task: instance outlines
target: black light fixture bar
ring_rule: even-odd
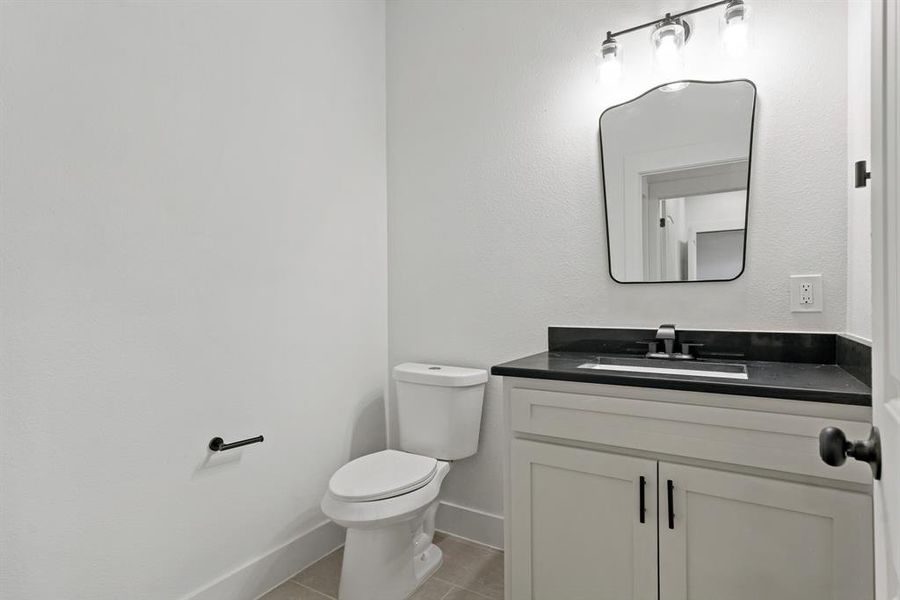
[[[632,27],[615,32],[607,31],[607,41],[618,36],[654,26],[659,23],[669,20],[673,20],[710,9],[719,6],[735,2],[735,0],[720,0],[715,2],[675,14],[667,13],[661,18]]]

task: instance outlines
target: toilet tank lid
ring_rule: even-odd
[[[485,383],[488,378],[487,370],[421,363],[404,363],[394,367],[393,376],[394,380],[437,386],[458,387],[471,386]]]

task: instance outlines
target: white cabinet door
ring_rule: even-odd
[[[510,562],[511,600],[649,600],[657,598],[657,558],[656,461],[514,439],[511,450]],[[641,488],[643,487],[644,513],[641,517]]]
[[[659,517],[660,600],[871,600],[873,596],[872,502],[869,495],[778,480],[660,462],[659,467]],[[668,484],[672,481],[672,517],[670,522]]]

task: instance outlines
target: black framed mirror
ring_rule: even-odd
[[[753,134],[757,87],[747,79],[721,81],[685,80],[658,86],[629,101],[607,108],[600,117],[600,147],[610,275],[618,283],[648,283],[734,280],[742,274],[745,266]]]

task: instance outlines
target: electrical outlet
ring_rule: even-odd
[[[802,306],[809,306],[814,304],[813,285],[810,281],[802,281],[799,285],[799,304]]]
[[[814,275],[794,275],[790,276],[791,306],[791,312],[822,312],[823,308],[823,290],[822,277],[819,273]]]

